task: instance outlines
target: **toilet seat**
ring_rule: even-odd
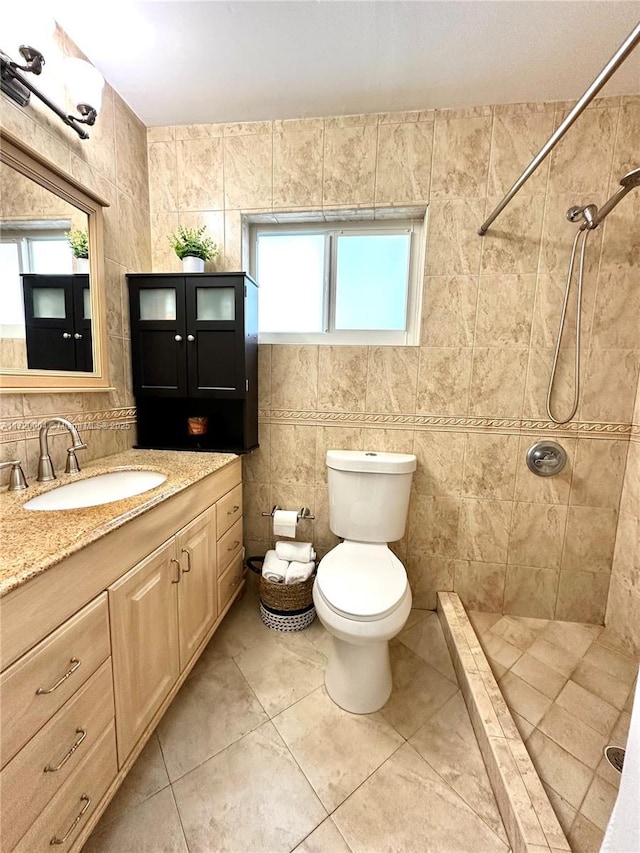
[[[316,587],[323,600],[332,611],[343,617],[356,621],[369,621],[381,619],[395,611],[403,602],[408,586],[406,572],[402,563],[385,544],[350,542],[346,541],[333,549],[320,561],[316,579]]]

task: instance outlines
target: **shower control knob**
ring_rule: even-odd
[[[566,465],[567,455],[563,447],[554,441],[545,440],[536,443],[530,447],[527,452],[526,459],[527,465],[532,472],[538,476],[547,477],[560,473]]]

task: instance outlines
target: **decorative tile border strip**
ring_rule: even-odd
[[[499,809],[514,853],[550,853],[554,851],[570,853],[570,847],[518,731],[458,595],[452,592],[439,592],[437,610],[461,690],[463,694]]]
[[[259,419],[265,423],[277,423],[297,425],[332,426],[356,426],[392,429],[465,431],[486,431],[511,433],[530,432],[551,432],[568,437],[586,433],[591,437],[619,437],[628,438],[633,429],[640,429],[629,424],[596,422],[572,422],[566,425],[559,425],[547,420],[413,415],[375,413],[272,409],[259,411]]]
[[[72,413],[63,414],[81,430],[118,429],[126,429],[136,423],[136,407],[125,407],[101,411]],[[50,418],[59,416],[59,412],[55,414],[35,415],[33,417],[7,418],[0,420],[0,443],[7,443],[12,441],[37,438],[40,426]],[[52,435],[63,429],[56,427],[52,429]]]

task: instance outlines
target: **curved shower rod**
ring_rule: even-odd
[[[476,232],[481,236],[485,235],[490,226],[556,145],[617,69],[640,43],[640,22],[623,43],[549,139],[540,150],[489,216]]]

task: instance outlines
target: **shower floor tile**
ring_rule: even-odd
[[[597,853],[614,803],[620,777],[603,756],[603,747],[609,744],[625,746],[628,732],[629,712],[638,670],[637,661],[600,643],[601,626],[471,612],[469,616],[534,763],[574,853]],[[505,641],[521,652],[520,656],[509,665],[504,650]],[[520,689],[523,682],[536,692],[532,694]],[[544,696],[548,705],[540,717],[543,701]]]
[[[440,853],[509,852],[507,837],[454,672],[438,618],[434,612],[413,610],[407,627],[392,644],[395,693],[381,712],[365,716],[348,714],[330,701],[322,683],[330,639],[317,619],[306,631],[288,635],[268,630],[260,620],[255,579],[250,576],[244,596],[235,603],[176,698],[159,727],[85,845],[84,853],[178,853],[226,851],[230,853],[333,853],[434,850]],[[592,816],[601,814],[604,786],[595,789],[589,802]]]

